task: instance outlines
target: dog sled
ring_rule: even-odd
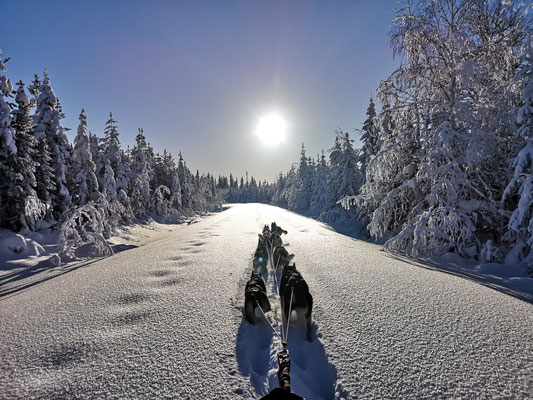
[[[296,268],[295,262],[291,265],[294,255],[289,253],[283,245],[281,236],[288,233],[274,222],[269,226],[265,225],[259,237],[258,244],[253,257],[252,272],[245,288],[245,302],[243,312],[245,318],[250,324],[255,325],[260,321],[255,311],[259,310],[263,318],[267,321],[274,333],[280,340],[282,348],[277,355],[278,370],[277,375],[279,386],[263,397],[262,400],[275,400],[284,399],[297,400],[303,398],[291,392],[290,385],[290,359],[287,347],[290,319],[292,311],[303,311],[305,316],[307,340],[311,342],[311,319],[313,300],[307,284],[302,275]],[[268,263],[272,270],[272,275],[279,299],[281,310],[281,333],[276,330],[265,313],[272,309],[269,301],[265,282],[268,272]]]

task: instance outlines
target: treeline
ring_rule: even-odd
[[[73,144],[69,142],[60,121],[64,118],[59,100],[52,88],[48,75],[45,71],[43,82],[37,74],[26,92],[23,81],[18,81],[16,91],[6,75],[0,75],[0,227],[16,231],[37,230],[61,225],[70,220],[73,229],[75,216],[85,215],[77,222],[82,225],[97,220],[103,225],[99,228],[82,227],[88,231],[110,232],[119,222],[129,223],[135,218],[151,215],[169,216],[176,220],[215,209],[223,202],[223,197],[216,191],[216,181],[212,175],[191,174],[180,152],[177,162],[167,150],[160,154],[155,152],[146,139],[143,130],[139,129],[134,147],[125,150],[121,147],[117,122],[110,113],[101,137],[89,132],[87,118],[83,109],[79,116],[79,124]],[[0,70],[5,71],[5,65],[0,61]]]
[[[533,267],[533,53],[531,12],[522,2],[507,0],[421,0],[416,3],[409,1],[398,12],[391,26],[391,43],[394,55],[402,60],[398,69],[380,83],[366,113],[367,117],[360,131],[362,147],[355,150],[348,133],[338,130],[332,148],[314,157],[308,157],[303,144],[299,161],[286,173],[281,173],[274,183],[259,182],[254,179],[192,174],[180,155],[177,164],[169,153],[155,154],[140,129],[133,149],[124,151],[119,144],[117,122],[110,116],[101,139],[87,132],[87,121],[83,110],[73,148],[68,142],[60,123],[63,113],[46,74],[42,83],[36,78],[29,87],[30,97],[25,93],[23,83],[19,81],[14,104],[8,103],[13,88],[8,79],[0,73],[0,219],[3,227],[18,231],[61,222],[66,227],[78,227],[88,221],[101,221],[88,229],[63,229],[76,241],[81,241],[75,232],[105,231],[107,226],[147,214],[188,215],[213,209],[224,201],[270,203],[326,221],[345,219],[366,228],[369,235],[385,242],[386,249],[411,256],[440,255],[451,252],[485,262],[524,262]]]
[[[347,212],[337,204],[337,200],[348,194],[356,194],[363,178],[361,173],[359,160],[361,155],[360,150],[353,147],[353,142],[348,133],[338,129],[333,146],[329,151],[327,158],[324,151],[315,158],[307,156],[304,144],[302,146],[299,162],[295,163],[287,173],[280,173],[274,183],[258,182],[253,178],[236,180],[230,175],[228,190],[226,197],[229,202],[258,202],[276,205],[304,215],[330,222],[346,221],[351,215],[352,221],[357,216],[352,212]]]
[[[533,267],[533,169],[533,52],[531,10],[522,3],[512,1],[424,0],[416,3],[410,1],[398,11],[391,28],[391,44],[395,55],[401,59],[401,65],[375,90],[379,111],[371,99],[367,112],[367,118],[361,130],[362,149],[353,149],[348,134],[339,131],[328,161],[323,154],[315,159],[308,159],[303,148],[300,160],[288,173],[280,175],[274,184],[256,188],[251,184],[239,187],[232,199],[236,201],[265,201],[314,217],[337,213],[335,206],[336,200],[349,210],[352,221],[364,225],[372,237],[385,241],[386,249],[412,256],[441,255],[450,252],[485,262],[524,262]]]

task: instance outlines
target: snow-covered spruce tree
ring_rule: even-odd
[[[177,169],[172,155],[165,149],[162,155],[156,153],[154,168],[154,178],[152,181],[152,186],[154,191],[153,198],[153,204],[160,204],[163,200],[166,202],[164,207],[162,206],[154,206],[155,210],[154,211],[159,215],[165,215],[171,212],[171,210],[179,211],[181,207],[181,189]],[[166,189],[162,188],[163,185]],[[165,210],[164,212],[160,210]]]
[[[198,169],[192,179],[191,204],[192,210],[199,213],[204,213],[210,210],[210,208],[207,199],[207,195],[208,186],[206,180],[204,176],[200,176]]]
[[[111,167],[116,175],[120,165],[122,161],[122,151],[120,145],[118,128],[117,127],[117,121],[113,117],[111,111],[109,114],[109,118],[106,124],[104,131],[105,136],[103,140],[103,150],[106,157],[110,162]]]
[[[12,193],[10,193],[11,186],[16,179],[15,161],[17,150],[14,137],[14,130],[12,126],[12,120],[10,104],[3,98],[11,96],[13,87],[9,79],[4,75],[0,73],[0,179],[0,226],[8,228],[12,228],[12,223],[9,209],[6,209],[7,203]],[[0,58],[0,71],[7,71],[4,64]]]
[[[47,138],[41,131],[38,138],[36,136],[36,150],[33,158],[37,167],[35,172],[37,197],[46,208],[45,219],[53,219],[52,212],[52,193],[56,192],[57,187],[54,179],[55,175],[49,144]],[[39,96],[41,92],[42,84],[37,73],[35,74],[32,83],[28,88],[33,97],[32,102],[38,111],[40,107],[39,101]],[[38,135],[37,134],[35,125],[34,131],[34,135]],[[36,115],[34,115],[32,120],[36,121]],[[47,118],[51,116],[47,113]]]
[[[53,218],[57,221],[60,220],[62,213],[70,206],[70,194],[67,188],[67,174],[71,156],[70,155],[71,147],[60,123],[62,114],[58,106],[58,100],[53,90],[50,85],[50,80],[46,71],[43,82],[40,88],[40,93],[38,97],[36,113],[34,119],[36,126],[35,131],[35,135],[38,141],[43,135],[47,142],[50,153],[51,161],[51,166],[54,172],[52,179],[54,184],[54,189],[49,189],[50,191]]]
[[[11,221],[11,227],[14,231],[25,230],[36,230],[40,222],[44,217],[47,209],[46,204],[40,201],[35,190],[37,185],[35,173],[37,168],[35,160],[37,142],[34,135],[34,123],[30,113],[31,103],[24,90],[24,83],[19,80],[17,93],[15,99],[17,106],[13,113],[13,119],[12,126],[15,132],[15,141],[18,152],[13,157],[13,180],[8,180],[9,188],[9,195],[4,204],[6,211],[6,215]]]
[[[382,190],[381,186],[373,184],[374,176],[374,170],[369,173],[369,178],[367,184],[367,169],[369,164],[377,155],[380,151],[383,141],[388,139],[391,133],[391,121],[384,117],[388,114],[388,107],[384,105],[382,113],[379,118],[376,114],[374,101],[371,97],[366,113],[367,117],[360,132],[361,134],[362,147],[359,151],[359,176],[356,178],[360,181],[359,185],[358,195],[346,195],[338,200],[338,203],[342,205],[345,209],[350,210],[354,219],[358,221],[363,226],[367,225],[369,221],[369,217],[379,205],[374,196],[376,192],[377,186]],[[378,197],[383,198],[384,194]],[[367,193],[371,194],[369,197]]]
[[[151,202],[150,191],[150,182],[152,174],[153,163],[153,159],[150,159],[151,155],[150,150],[143,131],[140,127],[136,139],[136,143],[131,152],[130,161],[130,173],[128,190],[130,206],[134,215],[140,217],[146,214],[150,209]]]
[[[39,93],[40,95],[42,83],[41,82],[38,74],[34,74],[34,80],[33,80],[31,85],[28,86],[28,89],[33,98],[32,101],[34,106],[37,108],[39,107],[38,99]]]
[[[69,177],[70,191],[72,198],[72,203],[77,207],[85,205],[91,200],[96,201],[99,196],[99,184],[95,173],[96,167],[91,155],[89,139],[87,135],[87,119],[83,108],[78,118],[80,122],[78,127],[77,134],[74,140],[74,149],[72,157],[72,162]]]
[[[338,168],[336,169],[334,177],[340,183],[337,195],[338,199],[344,196],[352,196],[357,194],[363,182],[362,176],[358,164],[359,157],[358,152],[354,149],[348,132],[343,132],[341,141],[342,143],[342,152]]]
[[[178,175],[181,192],[181,202],[183,210],[190,210],[191,206],[191,176],[190,172],[187,167],[182,156],[181,152],[179,152],[178,169]]]
[[[106,162],[105,161],[107,157],[105,153],[105,148],[102,137],[101,139],[95,134],[89,131],[88,136],[89,144],[92,160],[95,165],[95,174],[97,178],[100,187],[104,187],[104,181],[103,183]]]
[[[106,197],[109,202],[118,201],[116,186],[116,181],[114,176],[114,172],[111,166],[110,160],[106,158],[101,181],[102,181],[102,185],[100,187],[100,192],[105,194]]]
[[[52,211],[52,194],[56,188],[54,180],[54,170],[52,166],[52,160],[47,140],[43,134],[37,141],[37,145],[35,157],[35,161],[37,166],[35,174],[36,178],[36,190],[38,198],[46,205],[47,213],[46,211],[45,219],[52,218],[51,209]]]
[[[281,171],[274,185],[271,203],[287,209],[288,209],[288,203],[287,196],[285,195],[287,187],[287,178]]]
[[[312,177],[312,193],[308,215],[317,218],[324,212],[329,210],[335,206],[335,200],[331,192],[328,183],[330,169],[327,164],[326,158],[323,149],[322,154],[316,157],[319,161],[316,165],[315,172]]]
[[[120,163],[116,172],[115,179],[117,200],[123,205],[124,209],[124,213],[122,217],[125,222],[130,222],[133,220],[134,216],[130,206],[130,202],[128,196],[129,180],[131,176],[131,172],[129,162],[129,157],[122,151],[122,159]]]
[[[340,129],[335,130],[335,138],[333,147],[329,149],[329,163],[330,171],[328,185],[332,194],[335,199],[335,201],[338,200],[338,195],[340,191],[340,180],[337,179],[338,175],[337,171],[340,170],[341,161],[342,157],[342,146],[341,141],[342,137]]]
[[[363,180],[365,179],[366,173],[366,168],[371,159],[379,152],[378,143],[378,131],[375,125],[376,115],[374,100],[371,97],[366,113],[366,119],[361,130],[361,138],[362,146],[360,156],[360,169]]]
[[[521,58],[522,62],[518,77],[518,86],[523,86],[521,106],[517,115],[517,127],[516,136],[519,142],[525,143],[511,163],[514,170],[511,179],[506,188],[503,195],[503,201],[506,208],[510,210],[510,216],[508,224],[508,231],[504,238],[511,248],[506,261],[510,263],[525,260],[533,274],[533,148],[533,35],[530,35],[524,43]]]
[[[346,205],[346,200],[354,198],[359,192],[362,184],[364,180],[359,166],[359,162],[361,158],[360,151],[354,149],[348,133],[337,128],[336,133],[335,145],[332,151],[336,153],[334,161],[336,166],[331,168],[330,185],[334,199],[341,205]],[[358,215],[361,210],[348,207],[344,207],[349,210],[349,216],[338,204],[336,207],[325,213],[321,218],[323,220],[335,221],[336,220],[357,220],[361,219]]]
[[[297,179],[289,197],[289,209],[305,215],[309,209],[311,197],[312,183],[312,169],[307,158],[304,143],[302,143],[300,155],[300,160],[297,171]]]

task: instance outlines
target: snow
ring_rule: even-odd
[[[0,353],[2,357],[0,392],[4,398],[125,398],[255,399],[275,385],[275,356],[278,340],[266,323],[251,327],[243,318],[244,284],[249,276],[258,233],[264,224],[275,221],[290,233],[283,237],[314,298],[313,321],[314,341],[309,344],[295,320],[289,331],[292,389],[310,399],[385,398],[527,398],[533,396],[533,316],[531,304],[474,281],[420,267],[388,255],[378,246],[340,235],[326,225],[275,207],[255,204],[237,205],[192,224],[135,226],[110,240],[115,252],[111,257],[49,268],[3,271],[0,277]],[[276,326],[276,308],[268,314]],[[274,306],[275,296],[268,285]]]
[[[26,238],[20,234],[14,233],[8,230],[0,230],[0,263],[15,259],[16,260],[25,258],[38,256],[46,252],[41,245],[30,238]]]

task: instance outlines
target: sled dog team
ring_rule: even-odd
[[[289,265],[295,255],[288,253],[282,242],[281,235],[288,233],[274,222],[269,226],[265,225],[262,232],[259,236],[258,244],[254,254],[253,261],[252,274],[245,287],[245,297],[244,314],[247,321],[255,325],[258,321],[256,310],[259,306],[264,313],[272,309],[267,295],[265,282],[263,277],[267,276],[267,265],[270,258],[274,276],[279,281],[279,293],[283,324],[288,324],[290,317],[289,312],[291,310],[304,315],[306,321],[307,339],[311,342],[311,317],[313,302],[308,286],[301,274],[296,268],[295,264]]]

